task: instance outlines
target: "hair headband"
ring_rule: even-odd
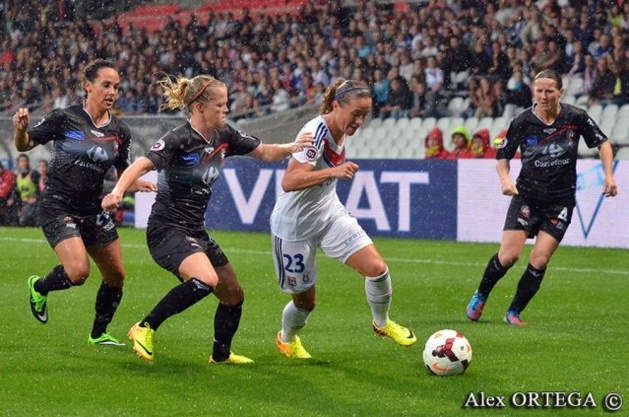
[[[209,80],[203,85],[199,91],[187,105],[188,108],[193,102],[194,102],[199,99],[204,92],[213,80],[211,80],[213,79]]]
[[[364,86],[357,86],[353,87],[348,87],[344,89],[337,89],[337,90],[335,94],[335,99],[339,100],[339,97],[349,92],[357,90],[364,90],[368,92],[370,92],[368,88]],[[343,90],[341,91],[338,90]]]

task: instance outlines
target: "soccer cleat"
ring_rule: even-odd
[[[27,285],[29,290],[29,294],[31,311],[34,317],[40,322],[45,324],[48,320],[47,300],[47,296],[42,295],[34,289],[34,285],[36,281],[40,279],[40,276],[34,275],[29,277],[27,281]]]
[[[88,344],[92,345],[115,346],[125,346],[125,343],[121,342],[112,336],[106,333],[102,333],[99,337],[95,338],[89,337],[88,340]]]
[[[514,311],[507,311],[505,314],[504,318],[504,322],[513,325],[522,327],[527,325],[527,323],[521,320],[518,313]]]
[[[417,342],[417,338],[411,330],[398,324],[389,319],[384,327],[378,327],[375,322],[372,323],[373,329],[376,334],[380,336],[385,336],[390,338],[400,345],[406,347],[411,346]]]
[[[215,361],[212,356],[209,359],[208,363],[211,364],[247,364],[255,362],[251,359],[244,356],[234,354],[232,351],[229,356],[226,360],[222,361]]]
[[[481,315],[487,299],[487,296],[483,296],[476,291],[475,292],[467,307],[466,311],[468,319],[472,321],[478,321]]]
[[[133,341],[133,349],[140,358],[148,362],[153,362],[153,339],[155,331],[148,327],[140,326],[140,321],[133,326],[131,328],[128,333],[129,339]]]
[[[295,340],[291,342],[283,342],[281,339],[281,331],[279,331],[276,338],[276,345],[279,351],[289,358],[300,359],[308,359],[312,356],[307,352],[303,346],[299,337],[295,335]]]

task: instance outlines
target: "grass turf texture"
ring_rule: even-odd
[[[527,246],[522,259],[496,287],[478,324],[465,319],[465,307],[496,245],[432,241],[377,239],[376,244],[390,266],[394,287],[392,318],[413,329],[421,341],[407,349],[373,335],[362,280],[353,270],[323,256],[319,257],[318,307],[300,337],[313,357],[310,361],[289,360],[277,352],[273,342],[280,325],[280,314],[289,297],[279,292],[274,278],[269,235],[213,232],[233,263],[246,294],[243,319],[232,350],[255,359],[255,364],[243,366],[208,366],[213,334],[212,320],[217,300],[212,296],[166,322],[156,334],[154,365],[146,364],[134,355],[129,344],[124,348],[88,346],[87,339],[93,317],[93,304],[100,277],[95,266],[85,286],[49,295],[49,324],[38,324],[30,314],[25,278],[32,274],[45,275],[57,262],[39,229],[0,229],[1,266],[0,293],[0,403],[2,416],[367,416],[550,415],[603,415],[602,396],[611,391],[620,392],[629,402],[627,338],[629,259],[625,250],[561,247],[552,261],[541,290],[523,315],[530,325],[520,329],[501,322],[529,253]],[[178,281],[154,264],[146,248],[144,230],[120,229],[127,275],[123,300],[109,332],[125,341],[128,328],[142,317]],[[464,376],[442,378],[428,375],[420,358],[424,342],[432,332],[451,327],[466,335],[473,347],[473,362]],[[516,391],[559,391],[592,393],[597,405],[594,409],[515,409],[509,406],[509,397]],[[506,396],[507,409],[475,410],[462,407],[470,392]]]

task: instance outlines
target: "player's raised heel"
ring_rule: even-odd
[[[133,342],[133,349],[140,358],[148,362],[152,362],[154,357],[153,350],[153,339],[155,331],[148,327],[142,327],[138,321],[129,331],[128,334],[129,339]]]
[[[41,294],[35,290],[34,285],[41,277],[34,275],[29,277],[27,281],[27,285],[29,290],[29,297],[31,312],[35,319],[44,324],[48,322],[47,296]]]
[[[514,311],[507,311],[505,314],[504,318],[504,322],[513,325],[522,327],[527,325],[527,323],[521,320],[518,313]]]
[[[472,321],[478,321],[481,315],[487,299],[487,297],[480,294],[476,291],[468,304],[466,311],[468,319]]]
[[[384,327],[378,327],[374,321],[372,324],[373,330],[378,336],[387,337],[391,338],[397,343],[402,346],[406,347],[414,345],[417,341],[417,339],[413,332],[409,329],[403,326],[402,326],[389,319]]]

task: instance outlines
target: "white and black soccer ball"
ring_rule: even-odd
[[[470,364],[472,360],[472,348],[469,342],[465,336],[455,330],[449,329],[444,329],[436,332],[427,339],[423,352],[423,360],[426,367],[430,373],[441,376],[458,375],[463,374]]]

